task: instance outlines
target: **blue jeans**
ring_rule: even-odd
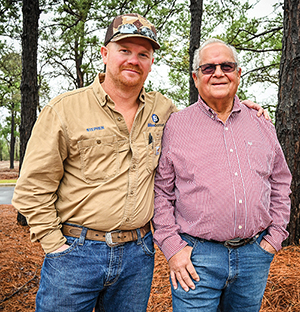
[[[153,244],[151,231],[143,238],[139,237],[137,241],[127,243],[114,247],[110,247],[104,242],[89,240],[85,239],[86,228],[83,228],[80,238],[66,237],[70,247],[64,252],[47,254],[42,267],[40,284],[36,299],[36,312],[91,312],[95,306],[95,312],[139,312],[146,311],[151,288],[151,284],[153,275],[155,250]]]
[[[274,255],[266,251],[259,246],[260,241],[266,233],[262,233],[257,240],[239,248],[235,249],[227,248],[221,244],[198,239],[185,234],[181,237],[193,248],[191,260],[200,278],[199,282],[194,281],[196,289],[185,292],[178,283],[177,291],[172,286],[173,312],[193,311],[202,312],[259,312],[268,276],[270,265],[273,259]]]

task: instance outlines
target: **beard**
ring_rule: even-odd
[[[142,78],[144,73],[142,69],[138,66],[130,65],[122,65],[119,69],[118,73],[116,74],[115,74],[111,72],[110,75],[112,80],[120,87],[133,87],[138,86],[142,83],[143,86],[144,80],[143,82],[141,78]],[[126,77],[122,74],[124,70],[132,70],[136,72],[132,74],[132,77],[130,77],[130,73],[126,74]],[[106,73],[109,74],[109,71]]]

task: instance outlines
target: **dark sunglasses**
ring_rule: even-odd
[[[220,66],[223,73],[228,73],[232,72],[236,69],[237,65],[237,63],[233,62],[224,62],[220,64],[206,64],[200,65],[196,70],[201,69],[201,72],[204,74],[214,74],[215,71],[217,66]]]
[[[139,34],[143,36],[147,37],[155,41],[157,41],[157,37],[155,33],[149,28],[145,26],[138,28],[135,25],[131,24],[124,24],[118,27],[118,31],[114,34],[110,40],[119,34]]]

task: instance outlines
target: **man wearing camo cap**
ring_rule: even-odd
[[[163,128],[170,114],[177,109],[172,102],[158,92],[145,92],[143,85],[151,69],[154,50],[159,48],[155,27],[143,17],[137,14],[126,14],[115,18],[109,27],[101,51],[106,70],[106,74],[99,74],[91,86],[65,93],[52,100],[42,111],[32,132],[13,199],[13,205],[26,217],[31,229],[31,240],[40,242],[46,254],[41,274],[41,279],[36,301],[36,312],[93,311],[120,312],[146,312],[154,266],[154,251],[150,221],[153,215],[153,201],[154,173],[160,154]]]
[[[157,41],[157,37],[156,30],[153,24],[150,23],[147,19],[143,17],[138,14],[125,14],[127,15],[122,15],[115,18],[108,28],[105,39],[105,46],[110,42],[115,42],[121,39],[132,37],[142,37],[150,41],[153,46],[153,49],[159,49],[160,47]]]
[[[137,14],[127,14],[115,18],[109,27],[101,51],[107,74],[99,74],[91,86],[65,93],[55,98],[44,108],[37,121],[31,136],[23,164],[20,178],[15,189],[13,204],[27,219],[31,229],[31,240],[40,242],[46,254],[41,274],[41,279],[36,301],[36,312],[91,311],[96,305],[96,311],[131,312],[146,311],[151,286],[154,264],[154,249],[150,224],[153,213],[153,190],[154,172],[160,153],[160,144],[163,128],[167,119],[176,109],[172,101],[157,92],[146,93],[143,85],[152,67],[154,50],[159,48],[155,27],[145,18]]]

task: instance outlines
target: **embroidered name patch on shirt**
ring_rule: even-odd
[[[104,129],[104,126],[100,126],[96,127],[90,128],[85,129],[89,132],[93,131],[102,130]]]

